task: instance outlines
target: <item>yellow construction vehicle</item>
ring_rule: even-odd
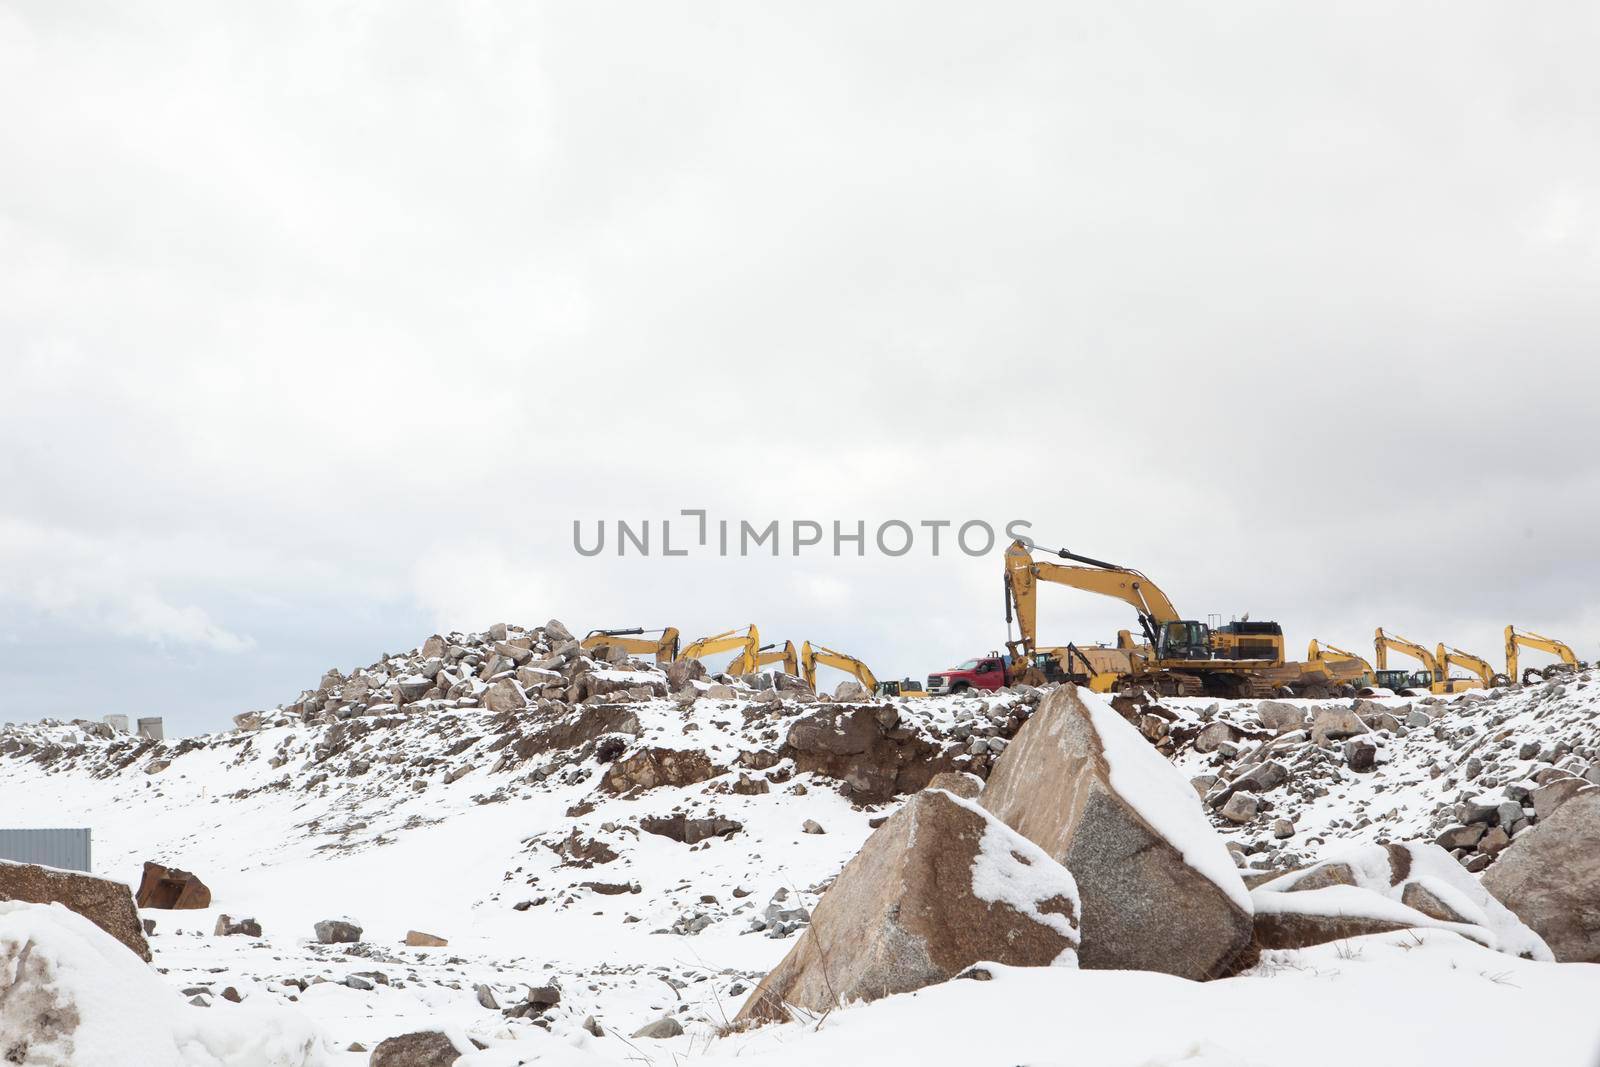
[[[1505,629],[1506,668],[1505,675],[1510,680],[1525,683],[1551,678],[1559,674],[1581,669],[1583,665],[1572,648],[1565,643],[1527,631],[1519,631],[1509,624]],[[1561,662],[1547,666],[1542,670],[1530,667],[1519,675],[1520,647],[1532,648],[1558,656]]]
[[[930,695],[921,682],[914,679],[907,678],[900,680],[879,681],[874,694],[881,697],[893,697],[922,698]]]
[[[1307,655],[1307,662],[1320,663],[1332,660],[1348,660],[1360,665],[1364,672],[1371,673],[1373,667],[1365,658],[1359,655],[1325,643],[1320,643],[1318,639],[1314,638],[1309,643]]]
[[[604,645],[621,647],[632,655],[653,655],[657,665],[666,665],[676,660],[681,636],[677,628],[666,627],[658,630],[647,630],[640,628],[606,630],[602,629],[592,630],[580,643],[582,648],[588,650]],[[652,640],[640,636],[648,633],[659,634],[658,638]]]
[[[753,673],[760,646],[759,631],[753,623],[742,629],[734,629],[700,639],[682,649],[677,658],[681,660],[700,659],[726,651],[738,651],[738,655],[727,666],[725,673],[736,675]]]
[[[754,661],[753,670],[759,671],[774,663],[782,663],[784,673],[799,677],[799,657],[792,640],[784,643],[781,647],[775,644],[764,645],[758,650]]]
[[[1371,665],[1364,657],[1313,638],[1309,643],[1307,654],[1307,662],[1324,675],[1327,680],[1325,688],[1337,692],[1348,686],[1354,689],[1375,685],[1374,672]],[[1304,695],[1319,696],[1330,694],[1308,692]]]
[[[1088,672],[1088,684],[1102,686],[1149,685],[1165,695],[1267,696],[1303,677],[1302,670],[1274,671],[1286,667],[1281,626],[1274,622],[1253,622],[1246,619],[1215,628],[1181,617],[1164,591],[1139,571],[1057,549],[1054,554],[1080,566],[1034,561],[1029,545],[1017,540],[1008,548],[1005,558],[1006,613],[1008,625],[1015,615],[1020,639],[1006,641],[1015,668],[1024,674],[1040,667],[1035,654],[1046,650],[1037,647],[1037,585],[1041,580],[1125,601],[1135,609],[1147,646],[1136,646],[1130,635],[1119,635],[1119,648],[1128,658],[1126,674],[1113,669]],[[1054,668],[1067,678],[1085,675],[1081,663],[1057,659]],[[1120,674],[1114,680],[1094,677],[1105,673]]]
[[[1441,670],[1440,687],[1435,691],[1451,693],[1480,688],[1493,688],[1507,683],[1506,676],[1497,674],[1489,663],[1483,659],[1459,649],[1439,643],[1436,648],[1435,656]],[[1451,678],[1450,669],[1458,665],[1472,672],[1475,678]]]
[[[1376,685],[1398,693],[1408,689],[1443,692],[1442,683],[1443,676],[1436,656],[1424,647],[1401,636],[1387,633],[1381,627],[1375,630],[1375,663],[1374,680]],[[1423,665],[1423,671],[1389,670],[1387,653],[1391,650],[1415,659]]]
[[[813,645],[807,640],[801,645],[800,658],[801,675],[812,690],[816,689],[816,668],[820,665],[834,668],[851,675],[861,684],[868,694],[877,693],[878,681],[866,664],[856,658],[821,645]]]

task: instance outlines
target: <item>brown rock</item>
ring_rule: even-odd
[[[1330,908],[1328,913],[1306,912],[1257,912],[1254,919],[1254,949],[1261,950],[1304,948],[1350,938],[1407,929],[1409,924],[1379,920],[1364,916],[1339,914]]]
[[[1154,970],[1199,980],[1225,973],[1234,957],[1249,944],[1252,926],[1244,886],[1222,844],[1209,825],[1189,782],[1098,697],[1083,697],[1075,686],[1065,685],[1051,691],[993,767],[980,803],[1072,871],[1081,889],[1084,906],[1081,963],[1086,968]],[[1111,738],[1112,749],[1134,786],[1160,795],[1123,797],[1113,784],[1105,731],[1127,731]],[[1140,812],[1155,809],[1183,819],[1184,843],[1173,842]],[[1215,853],[1204,858],[1210,877],[1185,860],[1185,849],[1213,848]],[[1085,702],[1092,700],[1103,710],[1096,715]],[[1211,878],[1233,879],[1226,888]]]
[[[1574,777],[1556,779],[1534,790],[1531,796],[1537,819],[1545,820],[1554,815],[1555,811],[1573,795],[1588,784],[1583,779]]]
[[[80,873],[35,865],[0,861],[0,900],[40,904],[59,903],[89,920],[148,962],[152,957],[127,884]]]
[[[492,712],[502,713],[520,710],[527,706],[527,698],[521,687],[513,679],[505,678],[493,684],[482,694],[481,701],[483,707]]]
[[[604,786],[613,793],[621,793],[635,788],[648,789],[663,785],[684,786],[708,780],[725,772],[726,768],[714,765],[703,752],[653,747],[642,749],[627,757],[616,761],[606,771]]]
[[[1407,882],[1403,888],[1401,898],[1402,903],[1425,915],[1441,921],[1470,924],[1472,920],[1463,916],[1438,896],[1435,892],[1422,882]]]
[[[1262,724],[1278,733],[1282,733],[1303,727],[1308,719],[1307,709],[1281,701],[1264,700],[1258,704],[1256,710],[1258,717]]]
[[[979,960],[1019,966],[1073,965],[1077,938],[1076,893],[1071,875],[1040,850],[982,810],[935,789],[916,794],[872,836],[839,875],[814,909],[811,922],[790,952],[750,996],[735,1022],[784,1020],[789,1016],[786,1004],[821,1013],[844,1001],[871,1000],[948,980]],[[1023,885],[1042,887],[1025,893]]]
[[[471,1052],[473,1048],[459,1049],[444,1033],[437,1031],[422,1031],[389,1038],[379,1043],[373,1050],[368,1061],[369,1067],[450,1067],[466,1052]]]
[[[447,939],[421,931],[411,930],[406,934],[405,945],[413,947],[448,947]]]
[[[838,704],[821,706],[796,720],[790,728],[780,754],[794,760],[797,773],[818,773],[849,784],[854,800],[870,803],[887,801],[898,794],[915,792],[925,787],[936,773],[955,769],[952,755],[943,754],[921,734],[899,726],[899,710],[891,705]]]
[[[179,910],[208,908],[211,903],[211,891],[194,873],[145,862],[136,900],[138,907]]]
[[[1483,875],[1482,885],[1546,941],[1558,961],[1600,963],[1600,787],[1589,787],[1573,793],[1554,813],[1518,835]]]
[[[940,772],[931,778],[926,788],[933,789],[942,789],[964,799],[975,799],[981,794],[984,784],[982,779],[970,773],[960,772]]]
[[[1368,727],[1353,711],[1341,708],[1318,708],[1313,717],[1311,727],[1311,741],[1319,747],[1328,748],[1331,741],[1344,739],[1368,732]]]
[[[226,914],[220,914],[214,929],[214,936],[234,936],[239,935],[259,938],[263,936],[262,926],[253,918],[247,917],[236,919]]]

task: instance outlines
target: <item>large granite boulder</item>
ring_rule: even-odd
[[[823,896],[794,948],[751,994],[735,1022],[787,1020],[790,1005],[819,1013],[853,1000],[871,1000],[945,981],[977,962],[988,961],[1018,966],[1076,966],[1079,903],[1072,876],[1040,849],[971,802],[931,788],[917,794],[871,836]]]
[[[1193,979],[1221,976],[1250,941],[1252,926],[1250,897],[1228,851],[1208,822],[1192,785],[1100,696],[1067,684],[1051,692],[994,765],[980,803],[1072,872],[1083,898],[1081,965],[1086,968],[1153,970]]]
[[[1558,961],[1600,963],[1600,787],[1587,787],[1573,793],[1554,812],[1531,828],[1518,834],[1483,875],[1482,885],[1546,941]]]
[[[15,901],[37,904],[59,903],[87,919],[119,941],[146,962],[152,958],[128,885],[88,874],[34,865],[0,861],[0,901]]]

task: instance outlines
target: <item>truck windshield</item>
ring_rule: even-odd
[[[962,663],[957,666],[956,670],[974,670],[981,661],[977,659],[971,659]]]

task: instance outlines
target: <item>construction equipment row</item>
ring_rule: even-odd
[[[912,680],[879,682],[868,666],[858,658],[825,646],[806,641],[797,649],[792,641],[762,645],[758,627],[751,625],[708,636],[680,648],[680,631],[672,626],[651,631],[641,628],[592,630],[579,644],[586,650],[606,645],[622,648],[631,655],[650,656],[661,666],[686,659],[701,659],[727,652],[736,653],[725,669],[725,674],[738,675],[757,673],[774,664],[781,664],[784,673],[801,678],[814,690],[818,667],[828,667],[849,674],[869,693],[880,695],[925,696],[920,685]]]
[[[1442,693],[1498,686],[1575,669],[1582,665],[1568,644],[1506,626],[1506,670],[1498,673],[1484,658],[1441,643],[1433,650],[1379,628],[1375,634],[1375,668],[1362,657],[1312,639],[1305,662],[1287,661],[1281,625],[1243,618],[1218,627],[1183,618],[1164,591],[1140,571],[1058,549],[1052,554],[1075,565],[1034,560],[1032,545],[1017,540],[1006,551],[1004,576],[1009,680],[1030,682],[1069,679],[1101,692],[1146,686],[1164,695],[1242,697],[1286,695],[1320,698],[1338,693],[1377,689]],[[1037,636],[1037,589],[1043,581],[1122,600],[1135,608],[1143,640],[1122,629],[1114,646],[1042,646]],[[1539,649],[1562,660],[1541,672],[1530,668],[1518,675],[1520,649]],[[1388,654],[1393,651],[1417,660],[1423,669],[1414,671],[1389,669]],[[1469,677],[1451,677],[1456,666],[1470,672]],[[1011,640],[1008,627],[1014,621],[1020,636]]]

